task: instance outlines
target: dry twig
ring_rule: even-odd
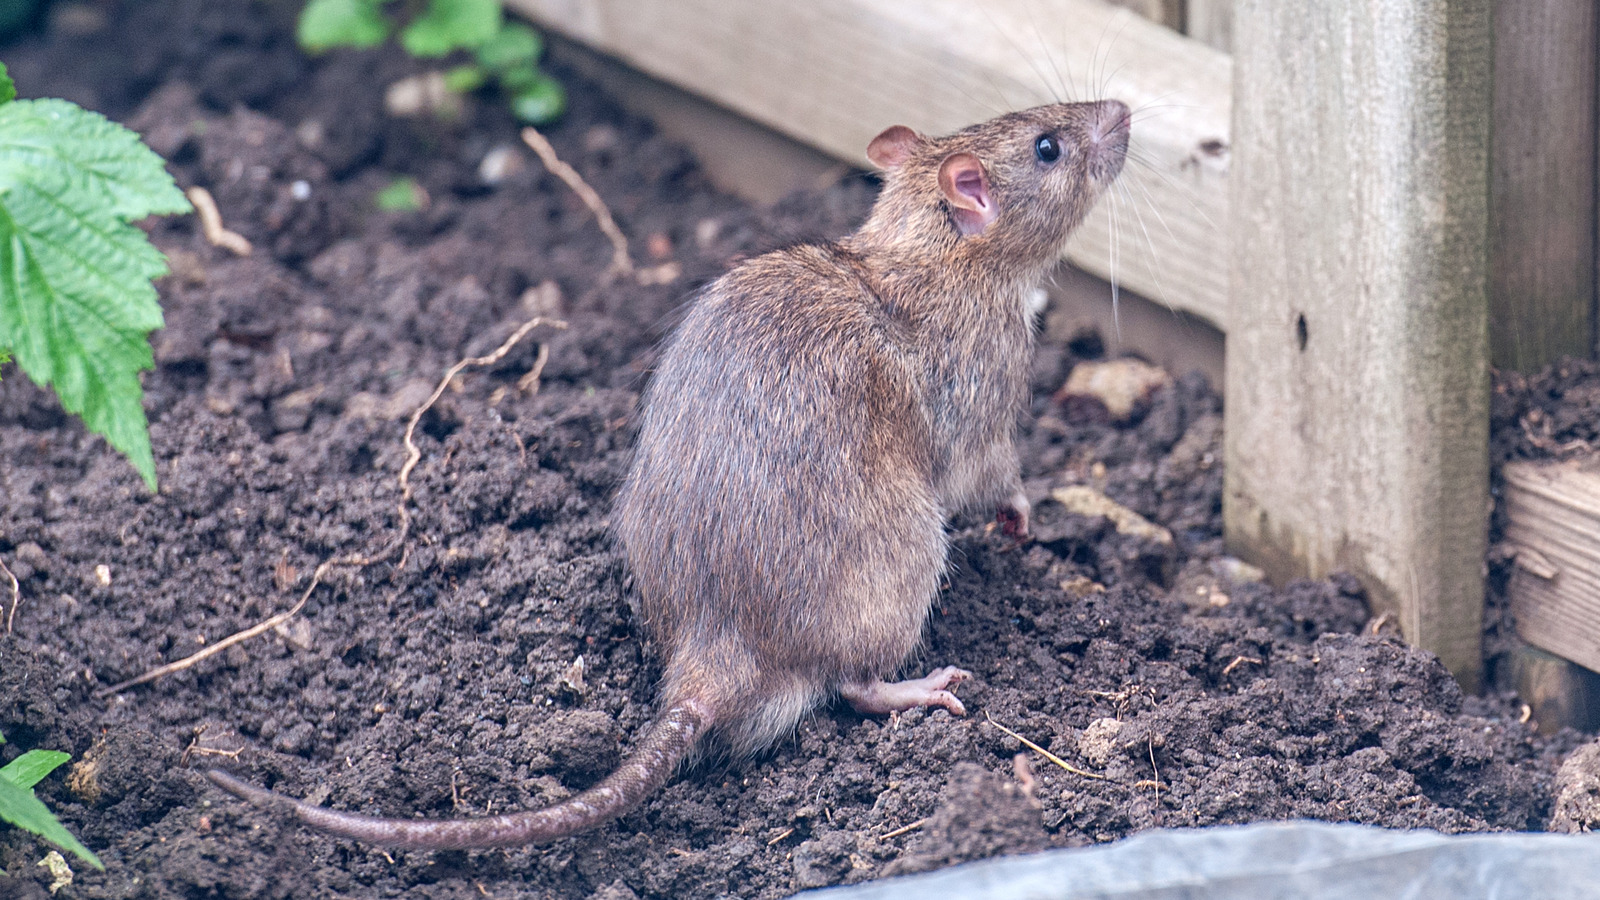
[[[1076,768],[1044,748],[994,720],[987,712],[986,717],[989,722],[1004,733],[1014,738],[1052,763],[1070,773],[1093,779],[1106,780],[1107,776],[1090,772]]]
[[[901,836],[912,831],[919,829],[926,823],[927,819],[919,819],[907,825],[889,832],[883,835],[879,840],[886,840]]]

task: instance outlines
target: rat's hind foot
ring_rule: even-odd
[[[1019,489],[1012,497],[998,506],[995,519],[1000,525],[1003,533],[1014,540],[1020,545],[1030,538],[1030,520],[1031,506],[1025,494]]]
[[[842,685],[840,693],[856,711],[865,714],[886,714],[918,707],[943,707],[955,715],[965,715],[965,707],[948,688],[971,677],[970,672],[952,666],[937,670],[922,678],[892,683],[877,681]]]

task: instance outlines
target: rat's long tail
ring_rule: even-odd
[[[507,847],[550,841],[602,825],[634,808],[671,776],[680,762],[686,758],[713,720],[703,706],[692,702],[670,707],[653,725],[632,755],[600,783],[566,800],[543,809],[478,818],[434,820],[378,818],[315,806],[245,783],[218,769],[207,772],[209,779],[223,789],[260,807],[287,809],[312,829],[384,847],[431,850]]]

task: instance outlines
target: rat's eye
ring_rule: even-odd
[[[1053,135],[1046,134],[1036,138],[1034,146],[1035,154],[1040,161],[1046,163],[1053,163],[1061,156],[1061,146]]]

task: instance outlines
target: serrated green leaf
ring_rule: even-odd
[[[431,0],[425,12],[402,29],[400,36],[401,44],[408,53],[418,57],[433,57],[446,55],[454,50],[476,48],[486,43],[500,30],[503,16],[500,0]]]
[[[139,135],[95,113],[60,99],[17,101],[0,108],[0,195],[19,179],[27,179],[29,171],[58,172],[70,176],[67,183],[81,201],[99,208],[108,202],[103,211],[128,222],[153,214],[189,212],[191,207],[164,168],[164,161],[140,141]]]
[[[22,788],[31,788],[56,768],[70,760],[70,754],[59,751],[36,749],[27,752],[0,769],[0,778],[8,780]]]
[[[74,854],[103,871],[104,867],[95,855],[86,848],[64,827],[53,813],[35,795],[31,787],[23,787],[7,777],[0,777],[0,820],[35,834]]]
[[[502,70],[536,63],[543,52],[543,40],[535,30],[521,23],[506,23],[485,43],[477,49],[476,54],[480,63],[489,69]]]
[[[0,105],[10,102],[15,98],[16,94],[14,83],[8,75],[5,65],[0,62]]]
[[[390,25],[381,13],[381,0],[308,0],[297,21],[296,38],[301,47],[310,52],[319,52],[342,46],[362,48],[377,46],[387,39]]]
[[[129,458],[153,491],[155,476],[137,372],[154,366],[146,335],[163,323],[152,280],[166,273],[165,259],[130,222],[150,214],[186,211],[190,208],[158,157],[141,143],[137,135],[91,112],[60,100],[32,100],[0,105],[0,346],[10,347],[21,370],[36,383],[53,387],[62,404]]]
[[[529,86],[517,92],[512,99],[512,108],[515,115],[521,120],[535,125],[549,122],[560,116],[564,112],[566,99],[564,90],[557,81],[542,75]]]

